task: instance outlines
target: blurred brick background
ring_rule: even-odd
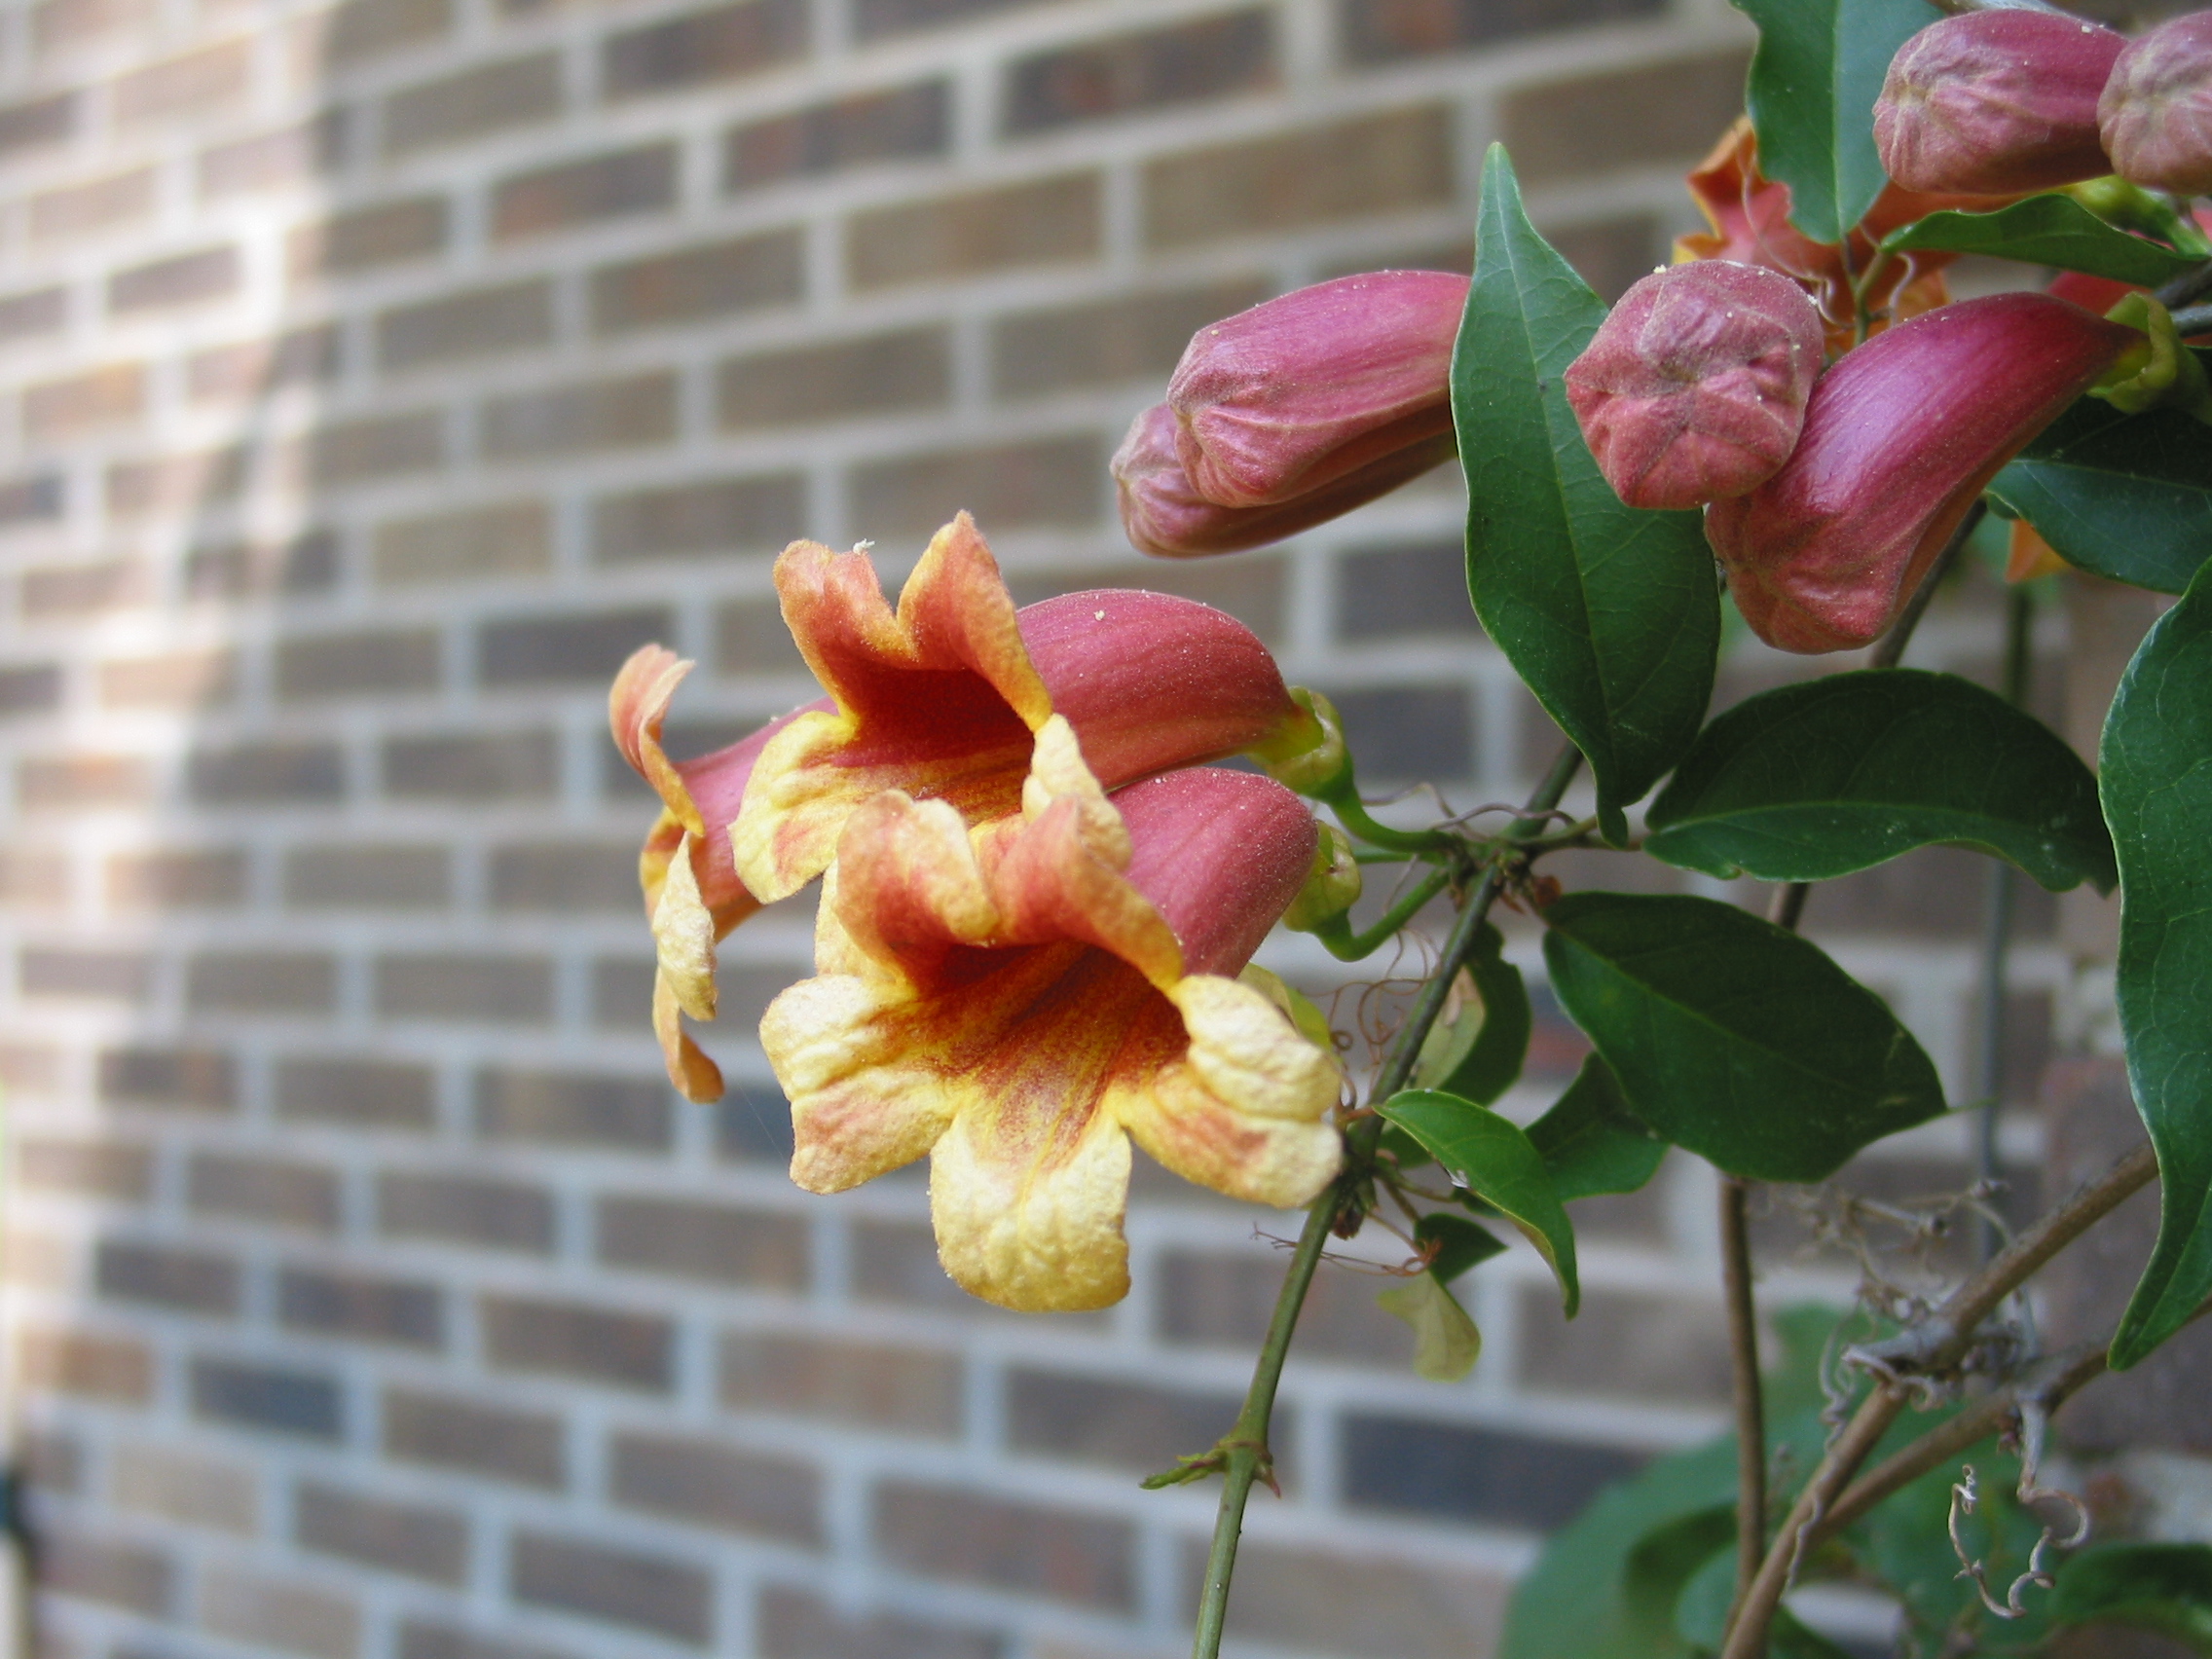
[[[872,541],[894,574],[957,506],[976,511],[1023,599],[1108,580],[1174,588],[1235,610],[1345,707],[1371,782],[1434,778],[1460,807],[1520,794],[1554,739],[1465,612],[1448,474],[1279,550],[1192,567],[1139,562],[1113,526],[1104,460],[1198,325],[1295,284],[1382,264],[1464,264],[1481,149],[1507,140],[1542,226],[1608,295],[1652,264],[1688,216],[1677,179],[1737,108],[1749,31],[1718,0],[38,0],[0,9],[0,1055],[11,1124],[5,1302],[9,1395],[43,1543],[42,1649],[58,1659],[572,1659],[705,1652],[777,1659],[1146,1659],[1180,1651],[1213,1494],[1133,1485],[1227,1426],[1294,1226],[1144,1175],[1130,1222],[1137,1290],[1110,1314],[1018,1320],[964,1299],[934,1265],[919,1172],[823,1202],[783,1178],[788,1124],[748,1027],[807,958],[802,905],[750,924],[727,950],[723,1024],[706,1035],[738,1085],[719,1111],[675,1101],[645,1025],[650,972],[632,866],[651,806],[603,736],[606,679],[646,639],[700,659],[670,731],[680,752],[722,741],[812,692],[773,612],[769,561],[789,537]],[[1585,1205],[1585,1313],[1564,1326],[1539,1263],[1517,1252],[1467,1284],[1489,1349],[1465,1385],[1418,1383],[1371,1272],[1325,1271],[1282,1394],[1283,1500],[1257,1504],[1234,1618],[1237,1654],[1458,1659],[1487,1651],[1510,1577],[1601,1483],[1720,1421],[1709,1183],[1685,1164],[1637,1198]],[[1979,865],[1930,855],[1822,893],[1807,926],[1902,1008],[1969,1097]],[[2025,903],[2009,1098],[2030,1098],[2066,963],[2041,897]],[[1986,596],[1939,608],[1915,658],[1990,676],[1999,638]],[[1964,1137],[1931,1130],[1871,1172],[1890,1191],[1959,1184]],[[1576,1063],[1579,1039],[1548,1011],[1516,1112],[1539,1111]],[[1847,1290],[1834,1263],[1799,1260],[1779,1218],[1769,1267],[1779,1294]],[[1293,939],[1269,959],[1323,993],[1347,976]],[[2024,1168],[2042,1145],[2025,1113],[2005,1143]],[[1878,1632],[1880,1609],[1836,1603],[1841,1628]],[[1745,658],[1731,695],[1782,671]]]

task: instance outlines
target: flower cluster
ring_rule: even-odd
[[[1299,797],[1272,778],[1201,764],[1243,752],[1289,767],[1338,740],[1287,687],[1263,645],[1232,617],[1193,602],[1143,591],[1092,590],[1016,610],[982,537],[965,513],[936,536],[892,608],[866,554],[796,542],[778,559],[774,581],[797,646],[829,694],[717,754],[676,762],[661,748],[662,721],[689,664],[649,645],[625,664],[609,697],[615,742],[664,803],[640,863],[657,959],[653,1017],[675,1084],[697,1101],[719,1095],[721,1076],[681,1023],[714,1016],[716,945],[749,914],[822,876],[814,977],[786,990],[767,1011],[760,1041],[793,1107],[794,1181],[811,1192],[836,1192],[929,1154],[933,1215],[946,1271],[974,1294],[1018,1309],[1089,1309],[1115,1302],[1127,1287],[1121,1223],[1133,1139],[1165,1166],[1216,1190],[1278,1206],[1307,1203],[1337,1171],[1339,1066],[1293,1025],[1285,993],[1247,960],[1325,859],[1316,824]]]

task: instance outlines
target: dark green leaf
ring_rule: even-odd
[[[1710,695],[1720,626],[1713,561],[1696,512],[1645,512],[1624,505],[1598,470],[1567,401],[1561,377],[1604,319],[1605,306],[1529,224],[1507,157],[1494,145],[1485,167],[1474,277],[1452,369],[1455,418],[1470,499],[1467,546],[1469,590],[1483,625],[1549,714],[1583,753],[1594,773],[1602,829],[1616,843],[1626,837],[1623,808],[1645,793],[1693,739]]]
[[[1761,171],[1791,189],[1790,222],[1817,242],[1838,242],[1864,214],[1888,182],[1872,137],[1872,111],[1892,57],[1906,39],[1940,16],[1926,0],[1732,0],[1760,29],[1749,80],[1746,101],[1757,134]]]
[[[1824,1179],[1864,1145],[1940,1114],[1941,1087],[1925,1052],[1883,1004],[1809,941],[1724,903],[1699,898],[1586,892],[1567,895],[1547,907],[1545,951],[1555,994],[1616,1074],[1633,1113],[1663,1135],[1732,1173],[1754,1179],[1802,1182]]]
[[[1456,1179],[1495,1208],[1532,1243],[1551,1266],[1559,1281],[1566,1314],[1571,1318],[1578,1308],[1579,1294],[1572,1228],[1536,1150],[1518,1126],[1494,1112],[1455,1096],[1431,1090],[1407,1090],[1394,1096],[1379,1109],[1382,1115],[1413,1133]]]
[[[2100,784],[2119,857],[2122,896],[2117,1001],[2134,1096],[2157,1154],[2161,1182],[2161,1221],[2157,1246],[2116,1333],[2111,1357],[2116,1370],[2134,1364],[2178,1328],[2212,1290],[2212,1045],[2204,1040],[2212,1021],[2212,864],[2204,847],[2212,817],[2212,576],[2200,572],[2181,601],[2151,629],[2122,679],[2105,724],[2100,755]]]
[[[2092,774],[2071,749],[2038,720],[1980,686],[1950,675],[1891,668],[1835,675],[1752,697],[1713,720],[1648,811],[1645,850],[1666,862],[1726,877],[1744,873],[1778,882],[1823,880],[1871,866],[1923,844],[1959,844],[2008,859],[2052,892],[2089,881],[2108,893],[2118,877]]]
[[[2065,195],[2045,193],[1992,212],[1938,211],[1890,234],[1882,246],[1895,251],[1929,249],[1974,253],[2085,273],[2142,286],[2157,287],[2200,262],[2110,225]]]
[[[2051,1610],[2053,1623],[2077,1624],[2100,1621],[2132,1625],[2157,1631],[2183,1642],[2199,1654],[2212,1655],[2212,1546],[2199,1543],[2112,1543],[2092,1547],[2068,1560],[2059,1571]]]
[[[1532,1029],[1531,1009],[1521,971],[1502,957],[1502,934],[1487,922],[1481,929],[1444,1017],[1429,1031],[1413,1077],[1413,1087],[1437,1088],[1487,1105],[1498,1099],[1520,1076]]]
[[[1507,1246],[1487,1229],[1463,1217],[1447,1212],[1433,1212],[1421,1217],[1414,1230],[1416,1242],[1424,1247],[1435,1246],[1427,1271],[1440,1282],[1447,1284],[1475,1266],[1503,1252]]]
[[[2099,399],[2083,397],[1995,477],[1988,491],[2007,510],[2029,521],[2068,563],[2092,573],[2159,592],[2182,593],[2212,548],[2212,448],[2203,425],[2170,408],[2126,417]]]
[[[1648,1182],[1664,1159],[1668,1145],[1631,1113],[1616,1078],[1600,1055],[1588,1055],[1576,1077],[1554,1106],[1528,1128],[1529,1138],[1541,1157],[1563,1202],[1600,1194],[1623,1194],[1638,1191]]]

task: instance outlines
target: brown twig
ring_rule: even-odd
[[[1735,1599],[1739,1604],[1749,1594],[1765,1554],[1766,1488],[1766,1439],[1750,1242],[1748,1182],[1724,1175],[1720,1184],[1720,1227],[1738,1447],[1738,1573]]]

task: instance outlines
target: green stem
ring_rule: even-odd
[[[1351,933],[1347,913],[1342,913],[1309,930],[1332,955],[1343,961],[1357,961],[1371,954],[1395,934],[1452,881],[1452,870],[1438,868],[1419,883],[1370,927],[1357,934]]]
[[[1194,1659],[1218,1659],[1242,1521],[1253,1483],[1272,1464],[1268,1441],[1272,1406],[1299,1314],[1351,1178],[1342,1174],[1310,1206],[1274,1309],[1242,1409],[1225,1441],[1224,1487],[1206,1566],[1194,1643]],[[1370,1103],[1386,1099],[1405,1086],[1430,1028],[1441,1012],[1450,984],[1472,947],[1501,888],[1500,873],[1494,868],[1484,875],[1456,921],[1433,975],[1424,982],[1369,1091]],[[1582,761],[1579,752],[1567,744],[1529,801],[1528,811],[1543,814],[1556,806]],[[1371,1152],[1383,1120],[1371,1115],[1353,1125],[1347,1136],[1348,1166]]]
[[[1335,783],[1319,797],[1332,811],[1349,833],[1378,847],[1405,853],[1419,854],[1448,850],[1455,844],[1451,834],[1439,831],[1403,831],[1382,824],[1371,817],[1359,795],[1349,761]]]

